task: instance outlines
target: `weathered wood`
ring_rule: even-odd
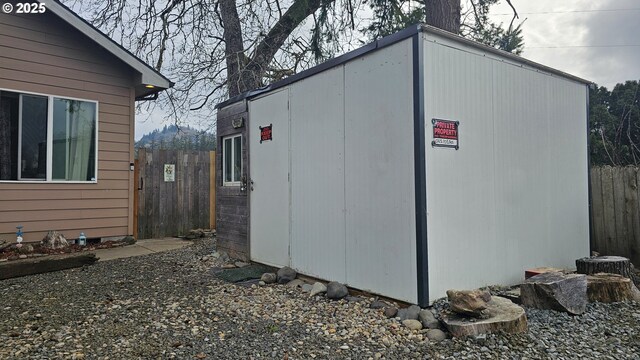
[[[591,240],[591,249],[594,251],[603,252],[600,248],[600,239],[604,239],[605,230],[603,206],[601,179],[601,168],[597,167],[591,169],[591,183],[592,205],[592,211],[593,237]]]
[[[614,193],[612,169],[611,167],[604,167],[602,170],[602,188],[603,210],[603,215],[605,227],[604,232],[604,239],[601,240],[600,250],[602,254],[615,254],[616,228],[616,217],[614,199]]]
[[[138,164],[140,175],[139,207],[138,226],[139,238],[143,239],[169,236],[184,235],[194,228],[210,228],[209,213],[210,169],[209,162],[210,156],[208,151],[173,150],[157,149],[152,150],[140,149],[138,155]],[[164,182],[164,164],[175,164],[175,180],[171,182]]]
[[[631,279],[631,264],[629,259],[617,256],[600,256],[596,257],[589,257],[576,260],[577,273],[589,275],[599,273],[603,273],[618,274]]]
[[[80,267],[84,265],[93,265],[98,259],[94,253],[84,253],[82,254],[60,255],[53,255],[35,258],[31,258],[0,263],[0,280],[36,274],[56,271],[73,268]]]
[[[587,276],[587,294],[590,302],[599,302],[608,303],[630,301],[628,300],[640,301],[640,293],[633,283],[630,279],[617,274],[601,273]]]
[[[527,323],[526,314],[523,308],[513,303],[509,300],[501,297],[493,296],[488,304],[485,311],[488,315],[487,319],[468,318],[459,314],[449,311],[441,314],[442,320],[449,332],[456,337],[474,336],[484,334],[501,332],[514,334],[526,332],[528,328]]]
[[[624,168],[614,168],[612,171],[613,195],[614,199],[615,225],[615,237],[613,242],[614,244],[612,255],[621,255],[627,253],[627,234],[626,219],[628,210],[625,195]]]
[[[209,185],[210,189],[210,193],[209,197],[210,203],[209,207],[210,211],[210,224],[209,229],[216,229],[216,216],[215,212],[216,194],[216,184],[215,180],[216,168],[216,152],[211,150],[210,154],[210,177],[209,175],[210,183]]]

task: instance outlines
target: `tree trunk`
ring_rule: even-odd
[[[426,22],[427,24],[455,34],[458,34],[460,30],[461,0],[426,0]]]
[[[244,53],[244,48],[241,24],[237,10],[235,0],[222,0],[219,2],[220,10],[220,14],[224,27],[225,51],[227,70],[227,86],[230,98],[244,92],[246,88],[252,84],[245,85],[241,79],[241,71],[244,67],[246,63],[246,57]]]

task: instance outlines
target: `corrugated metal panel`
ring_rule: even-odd
[[[251,182],[250,190],[250,252],[252,260],[275,266],[290,266],[289,247],[290,243],[289,236],[289,113],[288,105],[290,91],[286,88],[280,91],[275,92],[249,102],[250,119],[248,132],[250,153],[249,158]],[[261,142],[260,128],[272,124],[273,140]]]
[[[411,40],[408,39],[345,64],[345,147],[346,241],[346,280],[352,286],[407,301],[417,302],[417,295],[414,187],[413,138],[413,117]]]
[[[429,124],[433,117],[460,121],[460,150],[427,147],[427,189],[430,299],[443,296],[448,288],[474,288],[485,285],[518,283],[523,277],[524,269],[537,266],[572,267],[576,258],[588,255],[588,212],[586,114],[586,85],[531,68],[433,35],[425,35],[425,96],[426,120]],[[427,125],[427,143],[432,139],[432,127]]]
[[[344,191],[344,74],[343,67],[337,67],[298,82],[291,86],[291,255],[292,266],[305,274],[336,281],[346,282]]]

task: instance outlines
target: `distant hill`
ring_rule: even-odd
[[[157,129],[151,132],[146,134],[139,140],[135,144],[136,148],[151,148],[174,149],[211,150],[215,150],[216,142],[216,138],[215,134],[201,131],[185,126],[178,127],[175,125],[165,125],[162,130]]]

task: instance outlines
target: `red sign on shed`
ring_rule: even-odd
[[[446,120],[436,119],[432,119],[433,129],[433,134],[432,147],[441,147],[454,148],[457,150],[459,147],[459,134],[458,130],[459,122],[457,121]]]
[[[272,124],[269,125],[264,127],[259,127],[260,129],[261,136],[260,143],[262,143],[264,141],[272,141]]]

